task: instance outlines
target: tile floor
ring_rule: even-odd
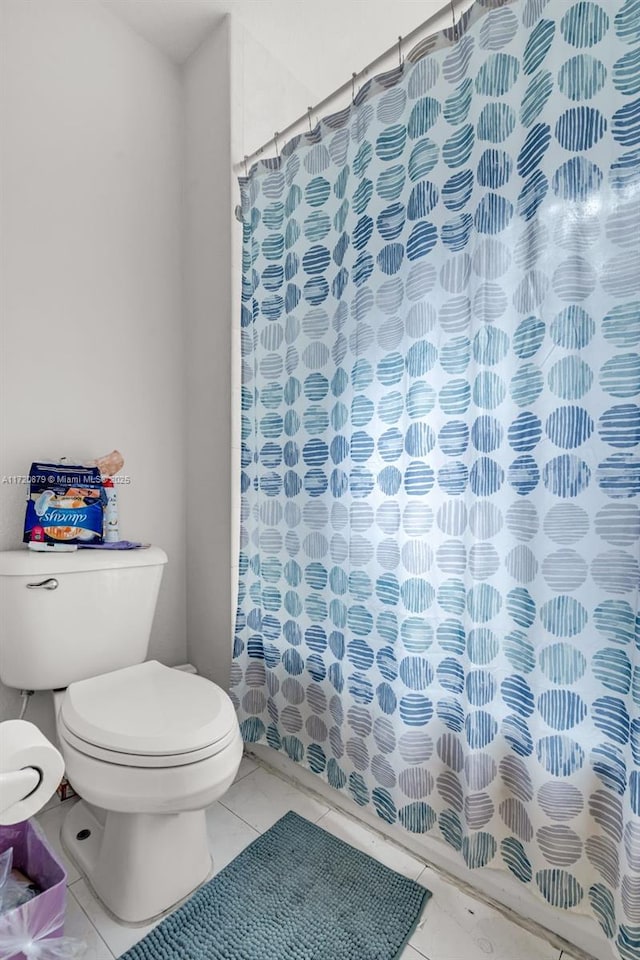
[[[402,960],[485,960],[490,956],[494,960],[572,960],[568,955],[510,921],[486,904],[471,898],[406,852],[245,757],[242,762],[236,781],[226,795],[207,812],[211,849],[216,871],[224,867],[252,841],[289,810],[293,810],[399,872],[427,886],[434,893],[427,905],[422,919],[403,955]],[[66,935],[83,939],[89,945],[85,960],[114,960],[127,950],[152,927],[132,928],[119,925],[104,912],[75,866],[61,853],[59,835],[61,823],[71,801],[45,808],[38,818],[46,834],[67,865],[69,889]]]

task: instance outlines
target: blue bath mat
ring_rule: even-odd
[[[290,811],[121,958],[121,960],[397,960],[412,933],[430,892]]]

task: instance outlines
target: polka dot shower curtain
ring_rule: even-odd
[[[625,960],[640,957],[640,637],[638,628],[640,429],[640,0],[478,0],[457,26],[425,41],[398,68],[367,83],[350,106],[253,168],[241,181],[243,225],[241,554],[232,687],[245,741],[267,743],[401,830],[432,835],[451,847],[469,869],[504,868],[556,908],[593,913]]]

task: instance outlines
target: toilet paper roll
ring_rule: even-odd
[[[37,813],[46,803],[58,787],[64,771],[64,761],[59,751],[44,736],[34,724],[20,720],[10,720],[0,723],[0,823],[7,825],[23,821]],[[26,796],[20,788],[16,794],[16,778],[12,775],[30,768],[35,769],[39,775],[39,781],[34,776],[31,782],[36,784]]]

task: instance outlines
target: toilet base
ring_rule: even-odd
[[[109,912],[122,922],[133,925],[149,923],[165,914],[199,887],[211,874],[212,865],[208,847],[205,815],[204,810],[173,814],[146,814],[103,811],[81,800],[71,808],[63,823],[61,837],[65,849],[85,875],[94,892]]]

